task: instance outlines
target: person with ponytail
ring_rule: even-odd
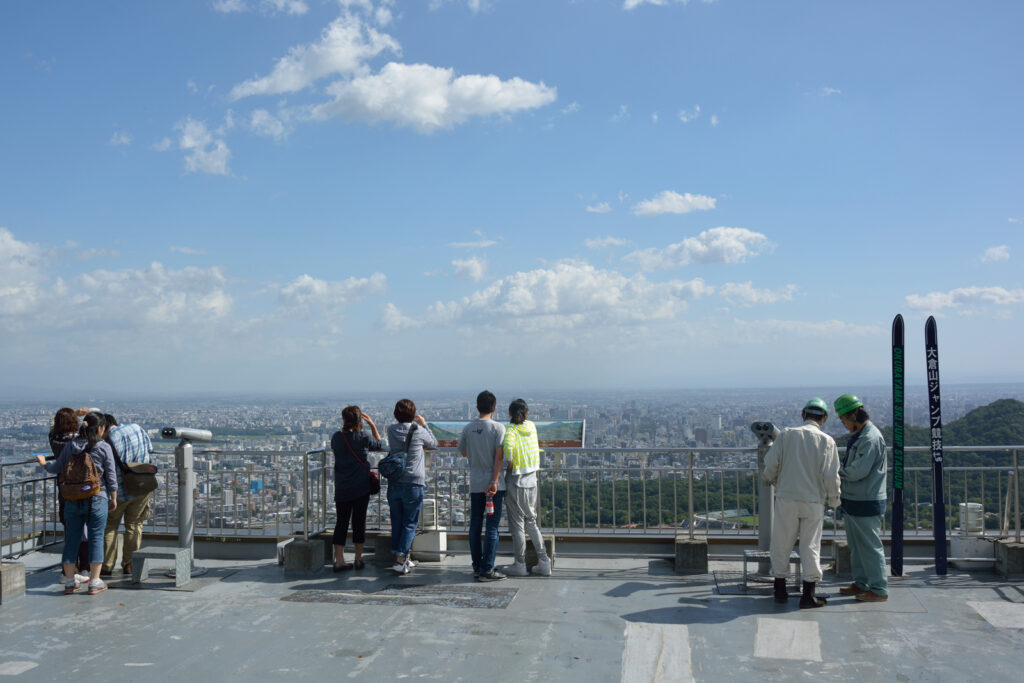
[[[509,407],[510,423],[506,429],[503,445],[505,459],[508,465],[505,477],[506,491],[504,502],[513,543],[514,563],[503,571],[509,576],[526,576],[528,572],[525,562],[526,538],[528,533],[537,553],[536,574],[548,577],[551,573],[551,564],[546,552],[542,535],[538,527],[536,517],[540,455],[537,431],[533,422],[527,419],[529,415],[527,403],[521,398],[513,401]]]
[[[70,459],[89,457],[100,476],[100,487],[93,495],[77,500],[67,500],[65,504],[65,542],[62,558],[65,594],[74,593],[83,582],[75,572],[75,562],[82,535],[83,524],[88,529],[89,557],[90,573],[87,592],[91,595],[104,591],[107,587],[100,577],[103,558],[103,538],[108,512],[117,506],[117,482],[113,454],[109,445],[103,440],[106,433],[106,423],[103,414],[96,412],[90,412],[84,416],[78,435],[66,444],[56,460],[47,461],[44,455],[37,456],[37,461],[49,474],[63,473]]]

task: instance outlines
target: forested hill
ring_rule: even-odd
[[[1024,402],[1013,399],[1000,399],[988,405],[976,408],[963,417],[943,426],[943,446],[994,445],[1024,445]],[[1006,464],[1012,456],[998,453],[960,454],[951,453],[946,459],[948,465],[959,465]],[[905,431],[905,446],[929,446],[931,429],[926,427],[906,426]],[[907,453],[907,465],[920,466],[927,465],[931,458],[929,454]],[[892,446],[892,427],[885,427],[883,431],[887,444]],[[844,441],[840,438],[837,445],[844,445]]]

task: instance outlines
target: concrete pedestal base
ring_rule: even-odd
[[[174,566],[175,574],[175,587],[181,587],[191,581],[191,551],[187,548],[163,547],[144,547],[134,553],[132,557],[132,583],[140,583],[146,580],[150,571],[157,563],[166,565],[169,561]]]
[[[708,545],[706,537],[695,537],[690,539],[688,533],[678,532],[675,539],[675,574],[706,574],[708,570]]]
[[[996,572],[1006,578],[1019,578],[1024,576],[1024,542],[1016,542],[1010,539],[1000,539],[995,542]]]
[[[25,593],[25,567],[23,563],[11,562],[2,562],[0,565],[0,604],[18,595]]]
[[[323,571],[325,553],[323,540],[314,538],[306,539],[296,538],[284,547],[284,574],[307,575],[317,574]]]
[[[551,562],[552,569],[555,565],[555,538],[553,534],[542,534],[542,538],[547,556]],[[538,564],[538,554],[533,544],[532,540],[528,538],[526,542],[525,559],[526,566],[529,569]]]
[[[372,561],[375,566],[379,567],[390,568],[394,563],[394,557],[391,548],[391,533],[388,531],[378,533],[374,542],[374,553]]]
[[[851,557],[848,542],[844,540],[833,541],[833,552],[835,557],[834,572],[836,577],[840,579],[848,579],[852,578],[852,572]]]
[[[415,561],[435,562],[441,562],[447,554],[447,535],[445,530],[439,529],[418,532],[414,538],[410,554]]]

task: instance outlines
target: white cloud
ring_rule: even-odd
[[[626,276],[616,271],[599,270],[588,264],[575,262],[564,262],[549,268],[517,273],[457,301],[439,302],[430,307],[421,319],[410,318],[389,303],[381,320],[385,328],[393,332],[421,326],[437,327],[441,326],[478,328],[482,325],[528,333],[630,325],[652,321],[673,319],[687,308],[689,301],[712,294],[714,289],[699,278],[688,281],[673,280],[662,283],[649,282],[643,275]]]
[[[611,212],[612,208],[608,202],[601,202],[595,205],[590,205],[586,206],[586,212],[597,213],[602,214]]]
[[[685,124],[689,123],[700,117],[701,109],[700,105],[695,105],[692,111],[688,111],[684,109],[680,110],[679,115],[678,115],[681,122]]]
[[[120,256],[120,252],[117,250],[110,250],[99,248],[92,248],[76,253],[75,258],[80,261],[86,261],[98,258],[116,258]]]
[[[252,112],[250,122],[250,128],[257,134],[280,140],[287,136],[288,131],[284,123],[266,110],[262,109],[257,109]]]
[[[279,301],[288,312],[294,314],[305,314],[321,310],[331,313],[336,313],[350,305],[354,302],[371,294],[385,292],[387,283],[386,275],[375,273],[367,278],[350,277],[342,281],[324,281],[305,274],[298,277],[280,290]]]
[[[126,146],[131,144],[133,139],[131,134],[127,131],[123,130],[119,130],[114,132],[108,142],[109,145],[114,146]]]
[[[475,241],[463,242],[455,242],[449,243],[449,246],[457,248],[470,248],[474,249],[491,247],[499,243],[495,240],[486,238],[480,230],[473,230],[474,233],[479,239]]]
[[[323,119],[339,116],[348,121],[392,122],[399,126],[410,126],[423,134],[464,122],[471,117],[504,114],[543,106],[555,101],[557,90],[542,83],[536,84],[517,78],[502,80],[496,76],[468,75],[455,77],[453,70],[422,64],[403,64],[391,62],[384,66],[379,73],[336,82],[326,89],[334,100],[312,108],[312,118]]]
[[[151,149],[161,152],[169,150],[173,144],[172,141],[169,137],[165,137],[152,145]]]
[[[624,0],[623,5],[623,9],[628,11],[645,4],[648,4],[656,6],[667,6],[673,2],[676,4],[688,5],[691,0]],[[700,0],[704,4],[713,4],[717,2],[717,0]]]
[[[1010,258],[1010,253],[1008,245],[999,245],[1001,246],[992,247],[986,250],[982,256],[980,257],[982,262],[993,262],[1007,260]]]
[[[487,260],[476,256],[469,257],[471,258],[461,260],[457,259],[452,261],[451,264],[455,269],[455,273],[456,277],[474,282],[479,282],[484,279],[488,266]]]
[[[837,320],[820,321],[784,320],[775,319],[748,321],[738,319],[733,321],[728,339],[732,342],[761,345],[776,341],[791,342],[802,339],[818,340],[835,339],[843,339],[849,337],[877,337],[888,332],[875,325],[860,325]]]
[[[257,10],[267,14],[275,14],[280,13],[292,15],[302,15],[307,13],[309,8],[304,0],[214,0],[213,5],[214,10],[223,13],[238,13]]]
[[[774,304],[783,301],[791,301],[798,287],[793,283],[777,290],[755,289],[750,281],[742,283],[728,283],[718,288],[719,295],[733,305],[743,307],[750,307],[760,305]]]
[[[574,101],[563,108],[560,113],[564,115],[568,115],[576,113],[580,111],[581,107],[578,102]]]
[[[607,236],[602,238],[591,238],[585,239],[584,243],[587,248],[594,249],[604,248],[614,246],[622,246],[628,243],[626,239]]]
[[[1012,218],[1008,218],[1008,222],[1013,223],[1024,223],[1024,218],[1018,218],[1010,217]]]
[[[696,210],[710,210],[715,208],[717,202],[714,198],[702,195],[696,195],[689,193],[681,194],[667,189],[651,199],[640,202],[633,207],[633,214],[638,215],[656,215],[668,213],[683,214]]]
[[[834,95],[839,95],[843,93],[840,89],[824,86],[826,87],[822,87],[819,93],[822,97],[828,97]]]
[[[22,287],[36,285],[44,279],[42,267],[44,263],[44,250],[36,244],[19,241],[8,229],[0,227],[0,297],[11,294],[13,290]]]
[[[621,123],[629,118],[629,113],[628,106],[623,104],[619,107],[618,111],[608,120],[612,123]]]
[[[973,286],[954,289],[947,292],[933,292],[923,295],[911,294],[906,297],[907,304],[914,310],[939,310],[947,308],[958,308],[964,306],[982,306],[990,304],[1000,306],[1014,305],[1024,303],[1024,289],[1018,289],[1008,290],[1002,287],[988,286]]]
[[[171,252],[178,253],[186,255],[204,255],[208,252],[204,249],[200,249],[184,246],[173,246],[169,247]]]
[[[652,123],[657,124],[659,121],[659,115],[657,112],[653,112],[651,116]]]
[[[487,6],[483,0],[430,0],[429,7],[430,10],[436,10],[445,4],[465,4],[470,11],[474,13],[478,13]]]
[[[719,118],[717,114],[713,114],[710,118],[710,123],[712,127],[717,127],[719,124]]]
[[[231,154],[230,150],[222,139],[216,138],[207,128],[204,122],[195,120],[190,117],[183,122],[176,125],[175,129],[180,132],[179,141],[179,148],[185,151],[185,167],[187,172],[198,172],[219,175],[225,175],[229,174],[228,164]]]
[[[765,235],[742,228],[724,227],[716,227],[662,249],[650,248],[636,251],[626,256],[624,260],[637,263],[642,270],[670,269],[685,266],[691,263],[708,264],[733,264],[740,263],[760,253],[770,245]]]
[[[385,51],[400,53],[401,48],[397,41],[390,36],[365,25],[359,17],[351,14],[345,14],[330,23],[324,30],[318,43],[292,47],[286,56],[279,59],[269,75],[248,80],[235,86],[230,93],[230,98],[236,100],[255,95],[269,95],[296,92],[307,88],[323,77],[364,73],[367,69],[365,62]]]

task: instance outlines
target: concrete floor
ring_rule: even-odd
[[[800,611],[796,599],[777,607],[764,586],[757,595],[741,595],[721,577],[738,575],[739,564],[712,563],[720,575],[676,576],[665,560],[559,558],[552,578],[530,577],[482,585],[473,581],[467,556],[422,565],[403,578],[369,565],[363,571],[288,579],[275,562],[199,561],[209,571],[181,590],[155,572],[145,589],[113,588],[101,594],[64,596],[56,570],[29,576],[27,593],[0,605],[0,677],[27,681],[65,679],[188,681],[298,678],[431,679],[450,680],[687,681],[841,680],[860,681],[1018,681],[1024,668],[1024,586],[985,574],[954,573],[939,579],[924,565],[908,567],[908,576],[892,580],[890,602],[872,605],[837,595],[838,581],[820,587],[833,596],[826,608]],[[29,562],[39,566],[60,558],[37,553]]]

